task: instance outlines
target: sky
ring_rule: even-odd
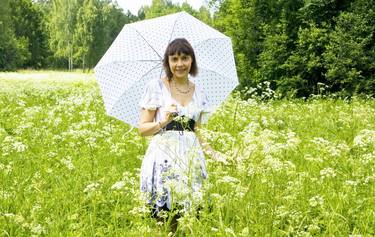
[[[139,8],[144,5],[150,5],[152,1],[153,0],[117,0],[118,3],[120,7],[122,7],[125,11],[129,10],[131,11],[133,15],[137,15],[138,13]],[[173,3],[180,3],[180,4],[186,1],[190,5],[195,9],[197,10],[204,4],[204,0],[172,0]]]

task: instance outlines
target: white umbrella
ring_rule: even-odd
[[[149,80],[161,77],[164,73],[162,62],[165,50],[169,42],[176,38],[186,38],[191,44],[194,50],[198,67],[198,75],[191,80],[204,90],[208,98],[212,111],[221,104],[233,89],[238,85],[238,81],[230,38],[202,22],[185,12],[178,13],[143,21],[125,25],[122,30],[94,69],[103,98],[106,110],[108,114],[137,128],[140,109],[138,104],[144,91],[145,86]]]

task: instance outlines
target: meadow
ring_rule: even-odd
[[[227,160],[215,160],[207,156],[209,178],[204,191],[205,202],[199,216],[189,213],[180,218],[177,236],[375,236],[375,99],[346,99],[322,98],[262,101],[258,97],[243,101],[234,93],[213,115],[203,130],[203,134],[214,149],[224,154]],[[106,115],[97,84],[92,74],[45,71],[0,73],[0,236],[170,236],[168,226],[148,217],[149,213],[139,197],[139,168],[149,140],[139,136],[136,129]]]

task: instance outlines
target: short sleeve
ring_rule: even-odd
[[[161,107],[162,94],[160,86],[158,82],[158,80],[154,80],[150,81],[146,84],[144,92],[138,105],[142,108],[150,110],[155,110],[160,107]]]

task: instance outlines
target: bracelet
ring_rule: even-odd
[[[160,121],[158,121],[158,123],[160,130],[163,129],[163,128]]]

